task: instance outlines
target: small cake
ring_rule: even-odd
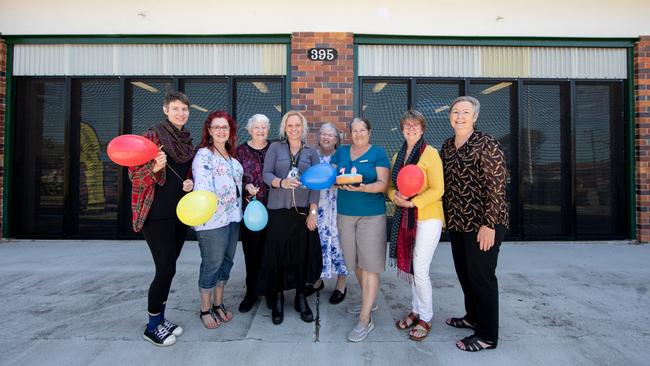
[[[362,182],[362,175],[360,174],[341,174],[336,177],[336,184],[339,185],[343,185],[358,184]]]

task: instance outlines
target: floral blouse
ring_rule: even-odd
[[[506,201],[506,185],[507,173],[505,157],[496,138],[475,130],[464,145],[456,149],[453,137],[444,142],[441,152],[441,157],[443,164],[445,190],[443,200],[447,229],[463,232],[477,231],[483,225],[493,228],[497,224],[509,227],[508,205]]]
[[[198,150],[192,164],[192,171],[194,179],[194,190],[204,190],[212,192],[216,194],[218,198],[217,210],[211,218],[205,224],[193,227],[196,231],[216,229],[227,225],[232,222],[240,222],[242,218],[242,188],[243,166],[234,158],[226,159],[205,147]]]

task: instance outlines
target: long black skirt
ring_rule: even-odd
[[[322,255],[318,230],[311,231],[307,228],[306,223],[308,208],[302,208],[296,209],[284,209],[268,210],[269,218],[267,229],[266,241],[263,251],[257,285],[257,295],[270,295],[284,290],[295,289],[300,292],[304,290],[307,283],[313,283],[320,278],[322,267]]]

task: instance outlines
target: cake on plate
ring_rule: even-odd
[[[362,175],[360,174],[341,174],[336,177],[336,184],[339,185],[345,185],[358,184],[362,182]]]

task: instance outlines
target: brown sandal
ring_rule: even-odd
[[[431,328],[431,324],[422,320],[419,320],[415,326],[409,333],[409,338],[412,340],[417,341],[421,341],[427,337],[429,332]],[[422,334],[424,335],[420,336],[415,335],[417,333],[424,333]]]
[[[406,330],[414,326],[419,321],[419,317],[411,311],[405,318],[398,320],[395,324],[398,329],[402,330]],[[410,320],[410,324],[406,324],[408,320]]]

